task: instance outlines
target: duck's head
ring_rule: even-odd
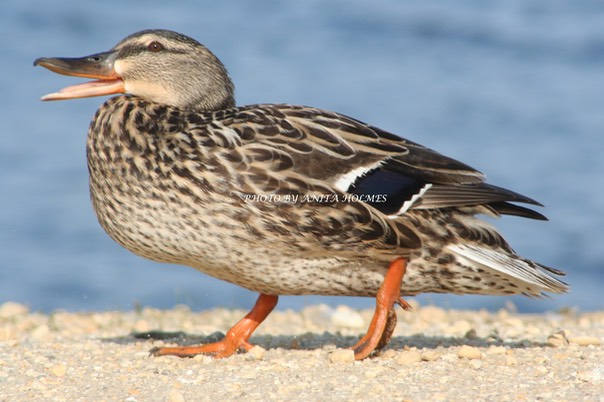
[[[97,80],[64,88],[58,92],[45,95],[41,100],[58,100],[89,97],[123,93],[129,93],[149,101],[186,109],[217,110],[234,106],[234,88],[225,68],[218,58],[205,47],[193,39],[175,32],[166,30],[146,30],[130,35],[108,51],[80,58],[52,58],[46,57],[35,60],[34,65],[39,65],[57,73],[65,75],[92,78]]]

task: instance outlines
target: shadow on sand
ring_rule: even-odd
[[[546,346],[545,342],[535,342],[526,340],[504,341],[495,336],[485,338],[474,336],[470,333],[463,337],[447,337],[418,335],[393,337],[388,345],[377,354],[381,353],[388,349],[401,350],[409,348],[428,349],[446,348],[466,345],[476,347],[502,346],[513,349],[533,348]],[[333,345],[337,348],[346,348],[355,344],[361,338],[354,336],[344,336],[340,334],[325,332],[321,334],[307,332],[300,335],[281,335],[277,336],[267,335],[254,336],[249,340],[252,344],[260,346],[265,349],[282,348],[288,350],[313,350],[322,348],[328,345]],[[121,337],[104,338],[103,341],[124,344],[138,342],[162,340],[166,343],[175,344],[181,346],[189,346],[220,341],[226,334],[218,332],[205,336],[189,334],[182,332],[168,332],[155,330],[144,332],[134,332],[129,335]]]

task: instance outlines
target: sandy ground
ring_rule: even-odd
[[[58,312],[48,315],[31,312],[24,305],[8,302],[0,305],[0,401],[108,401],[301,400],[356,400],[412,401],[435,400],[529,400],[604,401],[604,312],[580,313],[572,310],[538,315],[524,315],[502,310],[497,312],[444,310],[436,307],[415,305],[412,312],[399,311],[399,323],[391,343],[380,355],[360,362],[353,361],[351,352],[342,348],[352,345],[365,330],[373,311],[356,311],[344,306],[333,308],[322,305],[308,307],[299,312],[275,311],[251,339],[258,346],[248,353],[217,360],[206,356],[184,359],[173,357],[150,357],[148,351],[154,346],[206,342],[221,335],[246,312],[221,309],[193,313],[182,305],[166,311],[144,308],[140,311],[75,313]]]

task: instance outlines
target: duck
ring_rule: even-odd
[[[230,329],[221,341],[193,346],[169,346],[151,349],[151,355],[190,357],[203,354],[219,358],[251,350],[250,336],[276,306],[280,295],[332,295],[376,298],[376,308],[366,333],[351,347],[357,360],[377,355],[389,343],[397,323],[396,305],[408,310],[412,308],[402,297],[426,293],[543,296],[568,292],[569,286],[558,278],[566,273],[518,255],[492,224],[481,218],[508,215],[545,221],[546,217],[533,208],[543,205],[527,196],[487,183],[483,174],[472,167],[419,144],[346,115],[312,107],[288,104],[236,105],[232,80],[222,62],[206,47],[191,37],[169,30],[156,29],[139,31],[125,38],[108,51],[77,58],[41,57],[33,63],[59,74],[93,79],[41,97],[45,101],[113,95],[100,106],[89,127],[86,145],[91,201],[100,225],[112,239],[135,254],[154,261],[189,266],[208,275],[260,294],[251,311]]]

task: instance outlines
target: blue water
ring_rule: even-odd
[[[344,1],[303,1],[289,2],[247,1],[213,2],[106,1],[98,2],[4,0],[0,5],[0,123],[0,301],[15,300],[42,311],[69,310],[131,309],[137,304],[166,308],[183,302],[198,310],[215,306],[250,307],[256,295],[208,277],[189,268],[159,264],[136,257],[112,242],[97,223],[89,203],[84,148],[87,125],[102,99],[44,103],[37,98],[76,81],[30,65],[39,56],[79,56],[106,50],[126,35],[144,28],[166,28],[183,32],[203,42],[223,60],[236,84],[238,103],[285,102],[312,105],[351,115],[453,156],[485,172],[492,183],[529,195],[546,204],[547,223],[509,217],[496,223],[519,253],[543,263],[566,270],[572,293],[538,301],[517,297],[419,296],[420,303],[435,303],[443,307],[498,308],[511,301],[522,311],[544,311],[567,306],[585,309],[604,308],[601,296],[604,279],[604,3],[600,1],[460,1],[456,2]],[[345,303],[358,307],[372,306],[372,300],[355,298],[283,297],[279,306],[297,308],[316,302]]]

